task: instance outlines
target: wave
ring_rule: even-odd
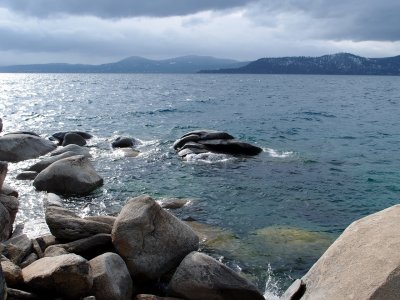
[[[290,151],[280,151],[270,148],[263,148],[264,152],[268,153],[271,157],[276,158],[287,158],[292,157],[294,156],[294,152]]]
[[[205,152],[207,153],[193,154],[188,154],[185,158],[187,162],[192,163],[196,163],[198,162],[211,164],[218,163],[223,163],[231,161],[235,159],[234,157],[226,154],[221,154],[209,152]]]

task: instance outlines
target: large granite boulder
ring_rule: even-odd
[[[34,171],[38,173],[39,173],[43,170],[49,166],[53,163],[59,160],[77,155],[76,153],[71,151],[68,151],[61,154],[48,157],[45,158],[38,162],[27,168],[28,171]]]
[[[158,278],[167,272],[178,266],[181,260],[190,252],[198,249],[199,243],[199,239],[192,229],[167,211],[161,208],[160,205],[149,196],[141,196],[129,200],[120,213],[115,222],[112,232],[112,240],[114,245],[118,252],[125,261],[132,276],[145,280]]]
[[[53,194],[49,194],[50,201],[47,201],[47,205],[45,207],[45,216],[46,222],[51,232],[57,239],[67,241],[73,241],[84,238],[90,237],[97,234],[103,233],[110,234],[113,227],[108,224],[81,218],[73,212],[60,206],[57,202],[53,200],[54,196]]]
[[[45,257],[38,260],[22,270],[24,282],[30,289],[40,294],[61,296],[64,299],[79,299],[82,297],[87,295],[92,287],[93,283],[92,271],[89,263],[86,259],[74,254],[69,254],[53,257]]]
[[[320,258],[303,278],[306,288],[305,293],[301,299],[378,299],[400,299],[400,256],[398,252],[400,248],[400,204],[389,208],[361,219],[351,224]]]
[[[25,233],[20,235],[15,237],[13,237],[4,242],[4,245],[3,254],[16,265],[20,265],[23,261],[25,257],[31,253],[32,247],[32,242]]]
[[[260,300],[264,300],[263,295],[257,290],[256,286],[232,270],[216,260],[205,254],[198,252],[193,252],[186,256],[177,269],[170,282],[168,288],[168,295],[174,296],[186,299],[197,300],[211,299],[218,300],[250,300],[255,299]]]
[[[96,257],[89,262],[93,273],[93,286],[91,294],[95,296],[97,300],[132,300],[133,284],[130,274],[123,259],[117,254],[108,252]]]
[[[3,273],[8,287],[15,287],[22,284],[23,283],[22,272],[21,268],[12,262],[6,259],[2,258],[1,261],[1,268],[3,269]]]
[[[30,159],[35,158],[48,153],[55,149],[57,147],[53,143],[43,138],[28,134],[8,134],[10,135],[0,136],[0,160],[4,161],[13,162],[17,162]]]
[[[234,155],[256,155],[263,151],[262,149],[256,146],[237,140],[231,135],[225,132],[206,130],[202,130],[198,131],[193,131],[184,135],[174,143],[173,147],[178,153],[178,155],[184,158],[190,154],[198,154],[210,152],[215,153],[220,153]]]
[[[103,179],[97,174],[89,160],[85,156],[79,155],[62,159],[55,162],[39,173],[33,182],[33,184],[37,190],[46,191],[54,193],[65,194],[69,195],[74,194],[84,195],[89,193],[103,184]]]

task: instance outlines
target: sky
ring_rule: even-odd
[[[97,64],[117,61],[130,56],[141,56],[154,59],[160,59],[188,55],[203,55],[247,61],[265,57],[300,56],[317,56],[342,52],[347,52],[366,57],[383,57],[400,55],[400,0],[214,0],[0,0],[0,65],[61,62]]]

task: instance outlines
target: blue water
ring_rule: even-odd
[[[226,75],[56,74],[0,74],[0,114],[3,118],[5,131],[28,130],[47,136],[57,131],[80,130],[92,133],[95,137],[90,144],[96,169],[105,179],[105,186],[84,199],[66,199],[66,205],[87,214],[109,213],[114,214],[120,210],[127,198],[146,193],[158,199],[173,197],[193,198],[193,204],[173,212],[180,217],[190,216],[200,222],[217,227],[230,233],[234,238],[222,247],[205,250],[251,277],[262,289],[268,281],[268,288],[278,295],[295,278],[302,276],[337,236],[355,219],[399,203],[400,187],[400,125],[400,77],[344,76],[265,75]],[[186,132],[203,128],[224,130],[238,138],[255,144],[265,149],[262,154],[253,158],[212,157],[208,160],[196,159],[186,162],[181,160],[171,148],[173,142]],[[21,191],[21,207],[18,221],[40,227],[43,215],[41,203],[44,195],[34,191],[29,182],[17,182],[12,179],[28,162],[11,166],[10,182]],[[111,149],[110,142],[119,135],[135,137],[143,141],[138,158],[126,158]],[[294,236],[299,238],[295,243],[289,242]]]

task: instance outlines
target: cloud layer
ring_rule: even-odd
[[[354,0],[339,0],[335,1],[321,0],[224,0],[218,1],[204,0],[200,1],[190,0],[119,1],[103,0],[94,1],[88,0],[3,0],[0,4],[0,64],[33,63],[62,61],[69,62],[94,63],[107,62],[132,55],[160,58],[191,54],[208,55],[248,60],[269,56],[308,55],[312,56],[338,52],[348,52],[371,57],[391,56],[400,54],[400,18],[396,15],[400,10],[400,2],[391,0],[370,1]]]

